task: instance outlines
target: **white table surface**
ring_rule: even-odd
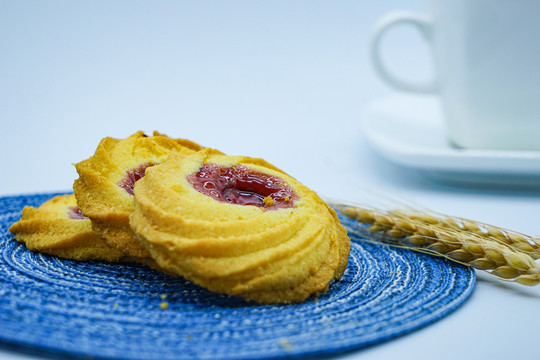
[[[228,1],[185,2],[105,1],[81,2],[59,1],[0,1],[0,195],[69,190],[76,175],[73,164],[91,155],[102,136],[125,137],[138,130],[159,131],[175,137],[182,137],[233,154],[262,157],[288,172],[324,196],[365,202],[367,193],[415,202],[437,211],[478,220],[531,234],[540,234],[540,190],[482,185],[467,187],[434,182],[411,169],[390,163],[367,146],[362,130],[363,112],[372,102],[395,93],[377,78],[368,59],[368,38],[376,19],[394,9],[425,11],[426,4],[419,0],[391,0],[381,1],[357,0],[353,1]],[[496,280],[479,272],[477,287],[471,298],[458,310],[434,324],[413,333],[370,348],[334,357],[338,359],[505,359],[536,358],[540,317],[540,287],[529,288]],[[392,33],[384,46],[394,69],[406,71],[409,77],[427,78],[432,74],[428,49],[412,30]],[[0,347],[1,360],[40,359]]]

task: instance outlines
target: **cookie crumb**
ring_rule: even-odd
[[[264,207],[269,207],[274,205],[275,204],[275,200],[272,197],[268,196],[263,199],[263,203]]]
[[[293,348],[289,341],[286,339],[280,339],[280,346],[287,352],[291,352]]]

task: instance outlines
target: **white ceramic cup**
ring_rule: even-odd
[[[400,90],[419,93],[434,93],[440,95],[449,139],[454,146],[468,148],[519,150],[540,150],[540,0],[430,0],[430,10],[425,14],[398,12],[389,14],[377,24],[372,38],[371,53],[373,63],[380,76],[389,84]],[[413,26],[424,36],[432,49],[435,72],[434,81],[426,83],[415,83],[404,79],[390,71],[382,60],[381,43],[387,31],[400,26]]]

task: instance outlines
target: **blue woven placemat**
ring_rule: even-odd
[[[423,327],[448,314],[464,302],[473,291],[475,283],[474,271],[466,267],[452,264],[443,259],[395,248],[363,242],[355,230],[360,225],[347,219],[341,219],[353,238],[349,265],[342,279],[332,284],[329,291],[315,300],[296,305],[262,306],[224,295],[214,294],[181,279],[174,279],[137,264],[113,264],[102,262],[75,262],[34,253],[17,243],[7,228],[20,218],[23,205],[36,206],[52,197],[53,193],[0,198],[0,341],[24,349],[72,357],[135,359],[272,359],[333,354],[376,344]],[[170,307],[165,310],[159,308],[164,296]]]

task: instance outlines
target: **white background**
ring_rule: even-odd
[[[372,102],[396,93],[377,78],[368,57],[369,36],[376,20],[389,11],[403,9],[424,12],[427,4],[420,0],[292,1],[86,1],[14,1],[0,0],[0,195],[70,190],[76,173],[72,164],[91,156],[102,136],[125,137],[139,130],[162,132],[170,136],[186,138],[229,154],[263,157],[325,196],[364,202],[368,193],[418,203],[444,213],[475,219],[532,234],[539,233],[540,191],[486,186],[460,187],[432,182],[414,170],[391,164],[368,148],[362,132],[363,110]],[[340,359],[452,359],[461,358],[494,359],[535,357],[540,319],[540,288],[527,288],[497,281],[481,274],[474,296],[456,312],[429,327],[378,346],[336,357]],[[413,30],[390,33],[384,46],[391,67],[413,79],[428,79],[433,74],[427,46]],[[32,357],[0,349],[0,359],[23,359]]]

